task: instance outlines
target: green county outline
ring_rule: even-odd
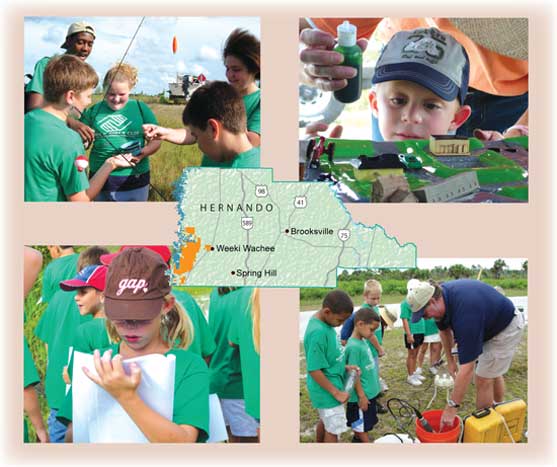
[[[200,240],[200,246],[190,271],[173,277],[174,285],[199,286],[315,287],[336,287],[338,269],[416,268],[417,251],[414,243],[400,244],[397,239],[388,235],[381,225],[368,226],[355,221],[332,189],[330,183],[312,182],[273,181],[273,169],[240,169],[190,168],[185,170],[177,186],[179,222],[178,240],[175,244],[175,264],[179,263],[181,249]],[[285,233],[292,228],[305,229],[333,229],[334,235],[298,236]],[[244,252],[244,245],[262,245],[275,247],[275,252]],[[272,206],[272,212],[246,212],[246,204],[262,203],[265,207]],[[219,245],[240,246],[241,252],[217,252]],[[248,231],[241,226],[242,217],[252,217],[254,226]],[[260,198],[255,195],[256,186],[267,186],[268,195]],[[297,209],[294,204],[295,197],[305,197],[307,206]],[[218,210],[218,203],[232,204],[235,210],[230,212]],[[346,242],[340,239],[337,232],[342,229],[351,231]],[[185,227],[194,227],[195,234],[186,234]],[[264,271],[276,271],[276,276],[265,275]],[[209,212],[211,203],[215,205],[216,212]],[[236,210],[238,203],[243,210]],[[203,204],[206,211],[200,211]],[[209,246],[216,248],[210,252]]]

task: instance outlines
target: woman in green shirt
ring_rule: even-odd
[[[247,116],[248,137],[252,145],[256,147],[260,146],[260,90],[257,83],[260,79],[260,40],[245,30],[239,29],[235,29],[229,36],[226,41],[223,52],[223,58],[226,69],[226,77],[228,81],[239,93],[243,98]]]

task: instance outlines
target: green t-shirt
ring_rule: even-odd
[[[366,344],[367,340],[356,339],[351,337],[347,342],[345,350],[346,365],[355,365],[359,367],[361,371],[360,379],[365,394],[368,399],[375,398],[379,393],[381,389],[379,380],[379,376],[372,353],[368,345]],[[349,402],[358,402],[358,397],[355,390],[351,390]]]
[[[260,118],[261,114],[260,109],[260,89],[254,92],[243,97],[244,105],[246,110],[247,122],[247,130],[256,133],[261,134],[260,123]]]
[[[245,296],[237,301],[243,305],[234,316],[230,326],[228,339],[233,343],[239,346],[245,406],[246,413],[257,419],[260,419],[260,354],[255,350],[253,331],[252,309],[251,302],[253,289],[249,288],[242,288],[241,293]]]
[[[24,388],[38,383],[40,382],[40,379],[34,363],[33,358],[28,345],[26,338],[24,336]]]
[[[381,327],[381,325],[379,325],[379,326],[375,331],[374,333],[380,345],[382,345],[383,341],[383,335]],[[372,353],[373,357],[378,357],[378,352],[377,350],[368,339],[365,341],[368,343]],[[372,306],[366,303],[365,303],[359,308],[367,308],[371,309],[377,313],[379,316],[379,308],[376,306]]]
[[[317,384],[310,374],[311,371],[322,370],[326,378],[339,390],[343,389],[345,370],[344,347],[340,344],[340,339],[334,328],[314,316],[308,322],[304,338],[304,347],[306,358],[306,365],[308,373],[307,378],[307,383],[310,399],[314,408],[322,409],[335,407],[341,404],[327,391]]]
[[[44,71],[48,63],[52,57],[44,57],[35,64],[33,73],[33,77],[27,84],[25,88],[25,92],[34,92],[39,94],[44,95],[44,84],[43,86]]]
[[[47,303],[50,301],[53,295],[61,290],[59,285],[61,281],[72,279],[77,275],[77,266],[79,255],[75,253],[60,257],[50,262],[44,270],[42,282],[42,302]]]
[[[260,168],[260,147],[253,147],[253,148],[237,155],[233,160],[223,163],[218,162],[214,161],[207,156],[203,155],[201,166],[204,167],[236,168]]]
[[[67,127],[66,122],[41,109],[35,109],[24,116],[24,177],[25,181],[24,196],[25,201],[38,202],[66,201],[68,196],[85,190],[89,187],[86,171],[79,171],[75,164],[75,160],[78,156],[86,154],[79,134]]]
[[[194,329],[194,334],[192,342],[187,349],[203,357],[211,356],[215,349],[215,341],[206,319],[201,309],[193,297],[187,291],[172,287],[172,293],[178,302],[183,306],[191,321]]]
[[[62,377],[63,367],[68,364],[69,350],[73,343],[76,331],[80,324],[90,320],[90,316],[81,317],[74,299],[76,292],[67,292],[60,290],[52,297],[35,330],[35,335],[48,345],[47,366],[45,380],[45,389],[47,401],[50,408],[58,409],[61,405],[65,392],[65,384]]]
[[[85,353],[92,353],[96,349],[102,349],[110,346],[110,342],[106,327],[106,318],[100,317],[102,318],[95,318],[87,322],[82,324],[77,327],[73,341],[73,350]]]
[[[128,142],[139,141],[140,145],[144,147],[144,136],[142,124],[157,124],[157,120],[154,114],[145,103],[130,98],[123,108],[115,111],[110,108],[104,100],[88,108],[84,111],[80,120],[87,125],[94,129],[97,135],[91,150],[89,161],[91,174],[97,172],[105,161],[116,153],[118,153],[117,148]],[[134,167],[119,168],[111,172],[111,176],[125,176],[142,174],[149,171],[149,158],[145,158]]]
[[[401,319],[407,319],[408,321],[409,327],[411,334],[425,334],[425,327],[424,318],[420,319],[417,323],[412,323],[412,312],[410,306],[406,300],[403,300],[400,306],[401,311],[400,316]]]
[[[424,335],[427,336],[434,335],[439,333],[439,330],[435,321],[432,317],[428,319],[424,319],[425,330]]]
[[[179,425],[190,425],[196,427],[199,431],[197,442],[204,442],[208,439],[209,427],[209,380],[208,369],[202,358],[189,350],[177,349],[171,349],[165,355],[173,354],[176,358],[174,393],[174,401],[172,421]],[[72,421],[72,391],[70,388],[56,417],[65,423]],[[113,356],[119,354],[119,344],[114,344],[100,351],[101,355],[110,348]]]
[[[252,288],[240,288],[223,295],[219,295],[217,287],[211,291],[209,307],[209,326],[215,338],[216,344],[216,349],[210,361],[210,393],[216,393],[220,398],[229,399],[243,399],[242,374],[240,355],[240,348],[229,346],[229,333],[231,324],[237,314],[241,313],[250,305]]]

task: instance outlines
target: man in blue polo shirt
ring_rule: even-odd
[[[476,408],[490,407],[494,402],[503,402],[505,388],[503,375],[509,370],[515,352],[520,342],[524,326],[524,318],[511,301],[492,287],[482,282],[474,280],[454,280],[439,285],[433,282],[421,282],[413,289],[408,292],[407,300],[412,310],[412,321],[415,322],[422,318],[434,318],[439,329],[448,364],[449,371],[456,376],[452,396],[444,410],[440,425],[451,425],[469,384],[473,377],[476,360]],[[458,346],[458,356],[460,367],[457,374],[455,360],[450,352],[456,339]]]

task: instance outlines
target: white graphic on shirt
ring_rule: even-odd
[[[128,120],[125,116],[117,114],[119,115],[109,115],[105,117],[100,120],[98,125],[101,130],[106,133],[115,132],[122,132],[132,124],[132,121]]]

